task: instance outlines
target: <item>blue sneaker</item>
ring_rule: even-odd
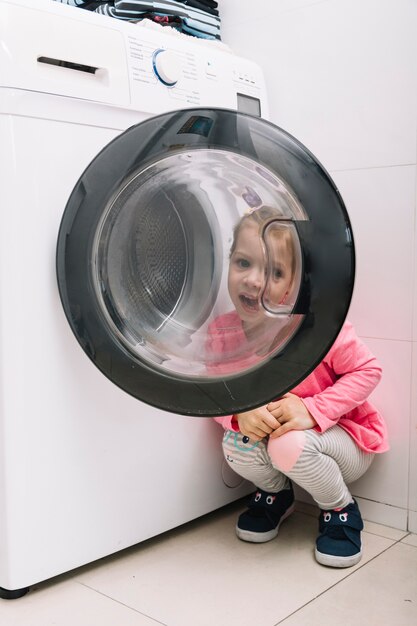
[[[277,536],[280,524],[294,511],[294,493],[291,483],[290,487],[277,493],[269,493],[262,490],[258,489],[249,502],[248,509],[239,516],[236,527],[236,533],[239,538],[244,541],[257,543],[261,543],[269,541]]]
[[[360,534],[363,529],[363,522],[356,500],[340,510],[321,510],[319,520],[319,535],[316,541],[315,557],[318,562],[323,565],[340,568],[349,567],[357,564],[360,560],[362,555],[361,546],[361,538]]]

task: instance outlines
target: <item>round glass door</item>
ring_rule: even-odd
[[[97,299],[110,330],[137,361],[183,378],[206,380],[239,375],[267,360],[287,343],[301,322],[302,314],[293,319],[293,310],[299,294],[302,274],[302,252],[294,221],[308,219],[301,206],[286,185],[270,172],[247,158],[223,151],[201,149],[168,156],[132,176],[104,211],[97,228],[92,251],[93,278]],[[223,352],[217,353],[214,345],[221,337],[223,342]],[[286,284],[285,292],[277,294],[277,284]],[[289,280],[283,281],[278,275],[285,271]],[[231,310],[237,310],[241,315],[229,316]],[[240,343],[235,340],[240,330],[242,335]],[[242,189],[242,180],[252,183]]]
[[[62,221],[57,250],[58,283],[65,312],[76,337],[89,357],[114,383],[141,400],[176,413],[211,416],[237,412],[268,401],[295,386],[314,368],[333,342],[343,322],[352,294],[354,271],[353,239],[346,210],[330,178],[311,154],[292,137],[263,120],[231,111],[198,109],[170,113],[148,120],[128,130],[106,147],[87,168],[70,197]]]

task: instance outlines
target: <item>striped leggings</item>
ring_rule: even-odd
[[[314,430],[290,431],[276,439],[265,439],[255,442],[244,436],[240,432],[226,431],[223,440],[223,450],[227,462],[236,473],[255,484],[259,488],[268,492],[275,493],[288,487],[290,479],[308,492],[322,509],[331,509],[346,506],[353,499],[346,485],[361,477],[369,467],[375,454],[363,452],[346,431],[336,425],[322,434]]]

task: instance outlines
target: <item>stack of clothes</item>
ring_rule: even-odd
[[[138,22],[144,19],[148,19],[163,25],[168,25],[183,33],[206,39],[215,39],[220,40],[220,19],[218,9],[218,2],[214,0],[163,0],[157,1],[121,0],[105,1],[87,0],[55,0],[55,1],[126,21]]]

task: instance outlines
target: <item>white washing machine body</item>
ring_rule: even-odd
[[[131,126],[151,116],[175,109],[200,106],[236,109],[238,100],[253,113],[261,103],[262,116],[267,117],[265,90],[259,67],[219,47],[190,37],[169,35],[163,28],[145,28],[45,0],[33,3],[29,0],[1,1],[0,6],[0,205],[1,209],[0,254],[0,587],[4,590],[19,590],[142,541],[202,515],[246,494],[250,487],[224,468],[221,450],[221,428],[210,419],[176,416],[144,404],[115,386],[94,366],[73,337],[59,298],[55,270],[56,243],[60,222],[70,193],[87,165],[111,140]]]

